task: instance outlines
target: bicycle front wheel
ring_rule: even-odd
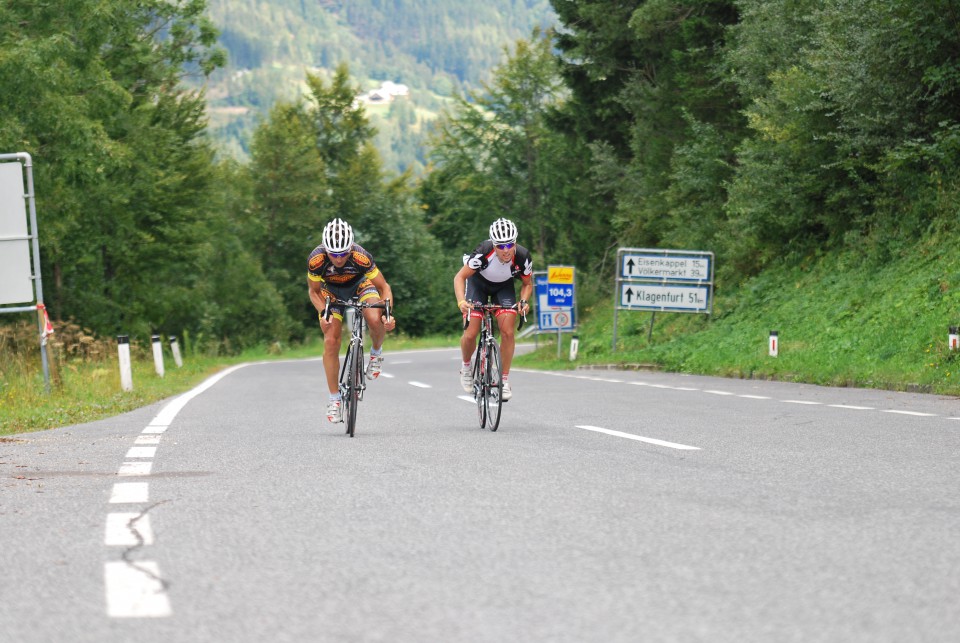
[[[486,365],[484,405],[486,409],[487,428],[491,431],[497,431],[499,424],[502,405],[502,387],[503,387],[499,346],[492,341],[487,351]]]
[[[485,428],[487,417],[486,411],[484,378],[485,366],[485,351],[478,350],[474,359],[473,376],[473,392],[477,408],[479,425],[481,429]]]
[[[346,434],[354,438],[358,405],[361,396],[362,380],[363,357],[362,350],[352,346],[350,350],[350,362],[348,365],[348,390],[349,404],[346,410]]]

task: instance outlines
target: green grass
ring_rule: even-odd
[[[850,253],[830,255],[801,265],[775,267],[733,290],[717,284],[713,316],[671,313],[657,313],[651,341],[646,340],[652,315],[648,312],[620,311],[618,322],[618,349],[612,351],[613,287],[608,299],[580,312],[585,322],[579,330],[579,356],[574,364],[568,358],[569,335],[564,337],[563,359],[557,360],[555,339],[543,337],[544,346],[536,353],[518,358],[517,366],[571,369],[578,365],[610,364],[628,367],[638,365],[685,373],[809,382],[818,384],[921,391],[953,395],[960,395],[960,356],[948,346],[948,327],[960,325],[960,251],[955,239],[930,239],[895,261],[877,261]],[[779,331],[780,349],[778,358],[768,356],[768,339],[771,330]]]
[[[182,368],[177,368],[169,354],[165,356],[164,378],[156,375],[152,356],[132,360],[133,392],[121,391],[119,368],[116,360],[85,361],[81,360],[64,361],[58,368],[60,383],[46,393],[38,354],[16,360],[7,359],[2,362],[7,366],[0,373],[0,435],[9,435],[93,421],[136,409],[187,391],[217,372],[233,364],[268,360],[319,357],[322,353],[322,342],[316,337],[303,345],[289,348],[260,347],[233,357],[185,356]],[[384,346],[387,351],[407,349],[456,346],[459,338],[453,336],[416,339],[391,335]]]

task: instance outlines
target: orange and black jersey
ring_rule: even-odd
[[[500,262],[496,256],[496,252],[493,241],[488,239],[480,244],[471,254],[465,255],[464,260],[465,265],[476,271],[476,276],[490,283],[502,283],[514,279],[520,279],[532,275],[533,269],[531,256],[529,250],[522,246],[516,245],[516,250],[513,260],[505,264]]]
[[[321,282],[336,286],[349,286],[359,283],[363,278],[371,279],[376,278],[380,273],[371,254],[354,242],[346,263],[341,267],[336,267],[330,260],[323,245],[316,247],[310,255],[308,262],[308,279],[315,282]]]

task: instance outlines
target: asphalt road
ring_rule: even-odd
[[[960,641],[960,499],[957,477],[960,442],[960,401],[936,396],[638,372],[513,372],[514,399],[505,404],[497,433],[478,429],[474,404],[460,396],[455,350],[388,353],[384,376],[369,385],[353,440],[325,420],[321,362],[313,360],[251,364],[232,370],[184,396],[100,422],[0,440],[0,641],[168,642],[173,641],[598,641]]]

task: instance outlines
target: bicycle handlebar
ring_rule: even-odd
[[[357,299],[348,299],[350,300],[339,301],[338,304],[343,306],[361,310],[369,308],[377,309],[381,309],[385,311],[385,315],[388,321],[391,317],[389,298],[378,303],[370,303],[358,301]],[[331,312],[330,308],[331,299],[328,295],[325,299],[325,304],[322,316],[328,322]]]
[[[517,311],[521,318],[517,330],[521,330],[526,320],[526,314],[522,312],[521,303],[527,302],[520,302],[510,306],[506,306],[499,304],[484,303],[477,301],[472,302],[468,302],[473,310],[484,312],[494,312],[500,310],[512,310]],[[466,329],[469,323],[469,316],[464,318],[463,328]]]

